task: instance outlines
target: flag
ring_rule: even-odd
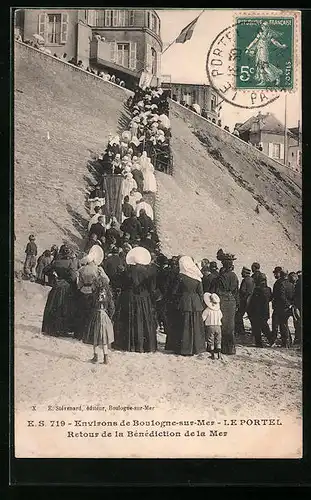
[[[185,43],[186,41],[191,39],[194,30],[195,24],[196,26],[197,21],[200,16],[198,16],[180,32],[179,36],[176,38],[175,43]]]

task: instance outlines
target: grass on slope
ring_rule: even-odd
[[[86,192],[90,179],[95,180],[87,165],[95,154],[103,151],[108,139],[109,134],[122,130],[127,117],[122,104],[127,96],[123,90],[95,79],[27,47],[17,44],[15,58],[15,233],[17,239],[15,243],[15,256],[17,264],[24,259],[24,248],[30,233],[36,233],[38,248],[40,253],[54,243],[60,244],[64,238],[74,245],[79,246],[87,225],[88,214],[85,208]]]

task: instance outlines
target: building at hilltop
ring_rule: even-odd
[[[58,56],[67,55],[66,60],[74,58],[81,61],[85,67],[90,67],[97,71],[106,71],[127,82],[127,86],[131,87],[138,83],[142,72],[147,71],[153,74],[151,85],[156,85],[160,77],[162,44],[160,19],[155,10],[105,9],[62,10],[58,9],[18,9],[15,18],[15,32],[21,35],[23,41],[31,39],[35,33],[41,35],[45,41],[45,47]]]
[[[180,103],[188,105],[190,107],[194,104],[198,104],[204,117],[213,120],[218,121],[219,116],[218,103],[219,101],[217,93],[208,85],[200,84],[167,82],[163,81],[162,87],[170,90],[171,98]]]
[[[273,113],[269,113],[264,114],[260,112],[257,115],[250,118],[243,123],[238,123],[234,126],[239,132],[241,139],[252,144],[257,147],[261,147],[263,152],[272,158],[283,163],[297,171],[301,171],[301,133],[299,127],[287,130],[287,155],[285,149],[285,126],[275,117]]]

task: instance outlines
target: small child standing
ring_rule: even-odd
[[[35,275],[34,270],[36,266],[37,246],[35,242],[35,237],[32,233],[29,237],[29,242],[28,242],[25,250],[26,256],[25,262],[24,265],[24,271],[25,277],[29,278],[32,281],[36,280],[35,279]]]
[[[220,297],[216,294],[204,293],[204,301],[207,307],[203,312],[202,315],[203,320],[206,327],[207,341],[207,351],[211,353],[211,359],[215,359],[215,353],[217,353],[219,359],[221,359],[221,320],[223,316],[220,307]]]
[[[97,363],[98,359],[98,352],[97,354],[98,347],[101,347],[103,354],[103,363],[108,365],[108,349],[114,341],[114,336],[113,325],[111,320],[113,316],[115,308],[112,294],[109,284],[102,285],[101,288],[97,293],[97,299],[95,302],[88,330],[86,343],[89,343],[93,337],[93,357],[91,360],[92,363]]]

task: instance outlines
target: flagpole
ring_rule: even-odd
[[[285,100],[284,119],[284,123],[285,121],[284,128],[284,162],[285,166],[287,166],[288,160],[288,142],[287,123],[287,93],[285,93]]]
[[[162,51],[161,55],[162,55],[177,41],[175,40],[179,37],[177,37]],[[202,11],[197,18],[197,21],[205,11],[207,9],[203,9]]]

